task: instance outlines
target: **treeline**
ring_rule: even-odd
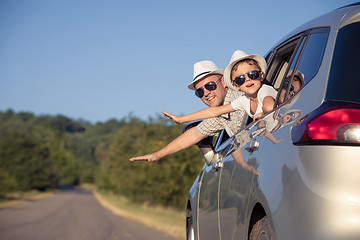
[[[33,189],[44,190],[62,185],[75,185],[85,183],[94,183],[99,188],[126,196],[134,201],[183,208],[188,190],[203,165],[203,161],[198,149],[194,146],[154,163],[140,162],[129,162],[130,157],[153,152],[164,146],[180,134],[183,126],[174,124],[161,117],[144,121],[130,115],[120,120],[110,120],[106,122],[93,124],[80,120],[73,120],[63,116],[36,116],[30,113],[8,111],[0,113],[0,197],[11,191],[25,191]]]

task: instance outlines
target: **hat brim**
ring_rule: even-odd
[[[218,74],[219,75],[224,75],[224,70],[218,69],[220,70],[215,70],[208,73],[195,78],[188,86],[188,88],[192,90],[196,90],[194,84],[196,82],[203,79],[204,78],[210,75]]]
[[[294,77],[296,76],[300,79],[301,83],[301,86],[305,85],[304,84],[304,76],[300,71],[296,70],[295,69]],[[293,70],[290,70],[288,74],[288,77],[292,75]]]
[[[235,90],[239,90],[234,86],[233,85],[231,79],[231,72],[234,65],[240,61],[247,59],[251,59],[256,61],[259,64],[261,72],[265,73],[265,72],[267,68],[267,64],[265,60],[262,56],[258,55],[254,54],[256,55],[249,55],[242,58],[237,59],[229,64],[226,68],[224,72],[224,80],[226,85],[230,88]]]

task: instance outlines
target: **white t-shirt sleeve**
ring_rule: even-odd
[[[277,91],[271,86],[263,84],[258,93],[258,97],[257,95],[258,101],[258,105],[255,115],[262,112],[263,105],[263,101],[265,97],[270,96],[275,100],[277,95]]]
[[[277,91],[271,86],[264,84],[263,84],[258,93],[258,99],[260,100],[258,101],[262,103],[264,98],[267,96],[271,96],[275,101],[277,95]]]
[[[231,106],[236,110],[245,110],[246,108],[246,98],[243,94],[242,96],[240,96],[232,101],[231,102]]]
[[[258,100],[258,105],[257,110],[255,114],[252,114],[250,111],[250,100],[245,94],[235,99],[231,102],[231,106],[236,110],[245,110],[250,117],[254,117],[254,115],[258,113],[262,112],[262,106],[263,100],[266,96],[270,96],[276,99],[277,93],[277,91],[271,86],[263,84],[260,89],[257,96]]]

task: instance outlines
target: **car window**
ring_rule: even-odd
[[[285,43],[278,47],[272,55],[273,56],[270,63],[266,74],[266,78],[271,84],[279,93],[284,88],[283,85],[284,85],[283,81],[288,71],[289,67],[296,63],[297,58],[294,56],[298,56],[303,45],[307,38],[300,35],[291,39]],[[275,101],[278,102],[279,97],[280,93]]]
[[[360,73],[357,69],[360,65],[360,23],[358,22],[346,26],[339,30],[334,50],[333,58],[332,60],[329,78],[328,87],[325,98],[328,100],[335,100],[360,103],[359,84],[360,86]]]
[[[324,29],[320,30],[317,30],[310,33],[309,38],[303,51],[300,60],[296,69],[303,74],[305,84],[309,82],[317,73],[321,63],[323,56],[326,44],[328,37],[328,29]]]
[[[291,58],[292,55],[301,39],[302,38],[298,37],[294,39],[276,49],[275,53],[273,55],[271,62],[269,66],[265,77],[271,84],[275,89],[279,89],[281,83],[287,68],[290,62]]]
[[[301,34],[290,39],[275,50],[269,66],[266,78],[278,91],[278,96],[276,100],[276,105],[280,105],[290,98],[315,76],[320,66],[323,57],[329,30],[327,29],[315,29],[317,30],[308,31]]]

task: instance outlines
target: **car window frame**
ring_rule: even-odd
[[[226,131],[225,129],[223,130],[222,130],[219,136],[218,136],[214,145],[214,151],[216,152],[220,152],[222,150],[232,142],[233,138],[233,136],[230,137]]]
[[[325,43],[324,49],[326,48],[328,37],[329,37],[330,29],[329,27],[322,27],[316,28],[308,29],[290,37],[275,47],[269,53],[264,59],[269,59],[268,64],[268,68],[265,77],[270,83],[278,92],[276,99],[275,98],[274,110],[280,107],[294,97],[287,98],[288,93],[294,77],[293,73],[289,81],[289,86],[287,87],[285,95],[286,97],[282,104],[279,104],[280,94],[283,87],[286,81],[286,77],[293,63],[294,59],[298,52],[300,53],[295,60],[296,61],[293,69],[297,70],[299,64],[302,58],[305,49],[310,39],[312,34],[322,33],[326,33],[327,37]],[[290,59],[282,77],[281,82],[279,88],[275,88],[275,82],[279,82],[278,76],[274,77],[273,75],[279,75],[279,68],[282,63],[273,62],[277,60],[276,55],[279,51],[286,51],[283,48],[290,44],[297,39],[297,44],[292,53]],[[318,72],[324,57],[324,50],[320,58],[319,66],[312,77],[312,78],[304,82],[304,83],[299,90],[300,91],[309,83]],[[269,69],[272,70],[273,64],[277,64],[276,68],[271,73],[271,78],[268,77],[269,73]],[[298,48],[301,47],[301,49]]]

